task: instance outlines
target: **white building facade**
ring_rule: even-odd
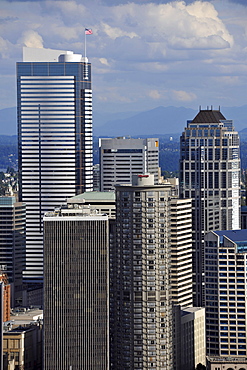
[[[24,280],[29,283],[42,283],[43,277],[43,226],[42,219],[45,212],[51,210],[65,202],[68,198],[85,191],[93,190],[92,155],[92,101],[91,78],[91,67],[86,58],[72,52],[44,49],[24,48],[24,55],[23,62],[17,63],[17,92],[18,114],[19,164],[20,188],[20,200],[26,203],[26,265],[24,273]]]
[[[123,184],[132,182],[132,175],[136,174],[145,173],[147,172],[154,175],[155,184],[158,184],[159,160],[159,142],[157,138],[139,139],[120,137],[115,138],[103,138],[99,139],[100,155],[100,191],[115,191],[115,185]]]

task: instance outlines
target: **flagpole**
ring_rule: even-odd
[[[84,56],[86,59],[86,30],[84,27]]]

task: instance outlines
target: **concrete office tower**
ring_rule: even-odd
[[[240,164],[239,141],[238,133],[234,129],[232,120],[226,120],[222,113],[216,110],[201,110],[192,121],[188,121],[187,126],[181,136],[180,167],[180,196],[184,198],[192,198],[193,222],[193,270],[195,279],[194,284],[194,305],[199,306],[204,305],[205,299],[203,286],[204,282],[204,237],[205,233],[211,230],[237,229],[240,228]]]
[[[181,342],[181,365],[180,369],[187,370],[195,369],[199,363],[205,365],[206,361],[206,351],[205,328],[205,308],[192,307],[181,310],[181,330],[180,334]]]
[[[115,191],[115,185],[128,183],[131,184],[133,174],[138,174],[147,172],[155,175],[154,176],[155,184],[158,184],[159,162],[159,142],[157,138],[139,139],[121,137],[116,138],[103,138],[99,139],[100,155],[100,184],[101,182],[100,191]]]
[[[247,253],[247,230],[230,230],[226,231],[216,231],[208,233],[205,237],[205,270],[206,280],[205,284],[206,296],[206,322],[207,344],[207,354],[210,356],[235,357],[247,357],[246,344],[246,334],[247,316],[246,309],[247,305],[246,290],[247,286],[246,279]]]
[[[9,283],[11,284],[11,306],[22,305],[22,274],[24,267],[25,239],[25,226],[26,208],[24,203],[20,202],[16,202],[16,198],[10,196],[8,197],[4,196],[0,198],[0,271],[7,275]]]
[[[118,370],[125,369],[148,369],[152,367],[156,369],[170,370],[173,366],[172,355],[172,311],[170,295],[169,270],[170,270],[169,217],[170,211],[169,200],[171,185],[154,185],[154,175],[147,174],[133,176],[133,185],[116,186],[116,248],[115,275],[114,340],[112,345],[113,351],[113,368]]]
[[[192,222],[191,199],[178,199],[174,198],[170,200],[170,229],[171,237],[170,235],[171,249],[171,298],[174,304],[184,307],[192,306],[192,301],[193,297],[192,290]]]
[[[44,315],[45,319],[44,336],[44,370],[59,369],[63,370],[74,369],[109,369],[109,283],[109,276],[108,267],[109,263],[108,232],[108,216],[90,213],[90,209],[63,209],[58,212],[48,212],[44,218]]]
[[[174,353],[174,365],[173,370],[188,370],[195,369],[199,363],[205,365],[206,361],[206,346],[205,323],[205,308],[197,307],[190,307],[182,308],[178,305],[173,306],[174,316],[174,339],[173,343]]]
[[[91,67],[86,58],[72,52],[44,49],[24,48],[23,62],[17,63],[17,92],[18,114],[19,160],[20,186],[20,200],[26,203],[27,208],[26,239],[26,269],[24,273],[24,280],[29,283],[43,283],[43,230],[42,221],[44,212],[51,210],[65,202],[67,198],[86,191],[91,191],[93,187],[92,160],[92,101],[91,78]]]

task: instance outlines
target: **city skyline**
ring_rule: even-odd
[[[0,5],[2,11],[0,52],[1,56],[0,63],[2,84],[0,109],[15,106],[15,62],[21,59],[22,46],[39,47],[68,50],[84,54],[84,27],[92,28],[94,34],[87,37],[87,53],[94,68],[94,100],[95,110],[101,112],[114,111],[119,112],[151,109],[160,105],[168,106],[170,105],[196,108],[201,104],[219,106],[240,106],[245,104],[245,71],[246,47],[245,23],[247,8],[242,1],[174,1],[162,3],[136,0],[130,4],[125,1],[93,1],[83,6],[78,1],[32,1],[32,8],[28,1],[4,1]]]

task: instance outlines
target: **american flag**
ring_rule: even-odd
[[[90,35],[93,34],[92,29],[89,29],[85,28],[85,33],[86,35]]]

